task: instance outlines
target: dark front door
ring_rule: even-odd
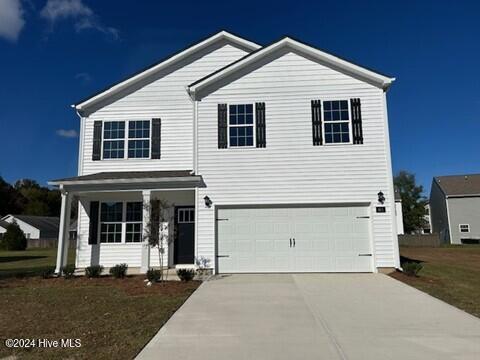
[[[174,264],[194,264],[194,246],[195,216],[195,212],[194,207],[175,207],[175,216],[176,238],[174,244]]]

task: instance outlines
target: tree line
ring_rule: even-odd
[[[30,179],[22,179],[17,181],[12,185],[0,177],[0,217],[10,214],[15,214],[45,216],[59,216],[60,213],[61,201],[60,191],[41,186],[34,180]]]

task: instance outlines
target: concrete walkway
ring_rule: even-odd
[[[173,316],[138,356],[139,359],[210,359],[280,360],[285,359],[359,359],[363,360],[416,359],[480,359],[480,320],[476,318],[382,274],[306,274],[286,275],[275,274],[271,275],[237,275],[221,277],[204,283]]]

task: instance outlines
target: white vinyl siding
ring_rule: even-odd
[[[192,136],[193,116],[193,104],[185,89],[187,85],[204,76],[244,56],[247,52],[229,44],[224,44],[199,58],[184,64],[132,93],[121,98],[107,105],[85,118],[84,140],[82,145],[83,153],[79,175],[85,175],[98,172],[135,170],[136,171],[187,170],[193,168],[192,154],[193,140]],[[132,158],[92,161],[93,124],[95,120],[110,121],[149,120],[153,118],[161,118],[161,159],[144,159]],[[125,157],[127,157],[128,145],[125,141]],[[127,124],[124,131],[128,132]]]
[[[198,232],[197,255],[215,259],[215,206],[250,204],[317,204],[372,203],[372,222],[375,259],[377,267],[393,267],[397,265],[396,250],[395,218],[390,170],[388,159],[388,148],[386,138],[384,95],[382,90],[293,53],[288,53],[250,72],[204,98],[198,104],[198,169],[207,187],[198,189],[198,200],[200,205],[207,194],[212,200],[214,205],[210,209],[201,205],[198,212]],[[348,99],[361,98],[364,145],[340,144],[333,146],[312,146],[311,100]],[[254,103],[259,101],[266,103],[266,129],[267,147],[262,149],[255,148],[232,151],[217,148],[217,103]],[[379,191],[384,192],[386,212],[378,214],[374,211]]]

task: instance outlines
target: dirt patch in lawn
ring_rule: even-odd
[[[19,279],[5,279],[0,281],[0,357],[17,354],[21,358],[34,359],[62,359],[66,358],[77,359],[132,359],[168,319],[183,303],[199,285],[199,282],[183,282],[173,281],[163,284],[157,284],[147,287],[142,276],[134,276],[123,279],[115,279],[107,277],[97,279],[77,278],[66,280],[62,278],[54,279],[29,278]],[[81,347],[75,348],[51,348],[7,349],[3,341],[8,338],[18,338],[59,340],[64,339],[80,339]]]

